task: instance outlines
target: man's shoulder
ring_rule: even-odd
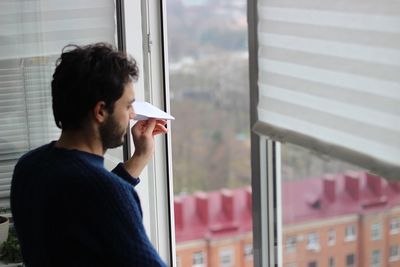
[[[48,149],[51,146],[52,142],[38,147],[34,149],[29,151],[22,155],[18,161],[17,166],[22,165],[28,164],[31,162],[32,162],[39,157],[41,157]]]

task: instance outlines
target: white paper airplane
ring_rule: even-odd
[[[169,120],[174,120],[175,118],[169,114],[149,103],[144,101],[135,101],[133,104],[134,110],[136,114],[134,120],[146,120],[150,118],[160,119]]]

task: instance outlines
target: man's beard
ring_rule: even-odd
[[[123,144],[123,138],[126,132],[126,129],[122,127],[114,117],[114,116],[110,115],[102,125],[100,126],[99,131],[104,151],[110,148],[114,148],[119,146]]]

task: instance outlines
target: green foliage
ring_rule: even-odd
[[[15,229],[11,228],[10,229],[7,241],[4,242],[3,245],[1,252],[0,259],[6,263],[11,263],[22,262],[22,255],[20,249],[20,245],[16,235]]]

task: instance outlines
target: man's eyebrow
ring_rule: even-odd
[[[133,99],[129,101],[130,104],[134,103],[136,100],[134,97]]]

